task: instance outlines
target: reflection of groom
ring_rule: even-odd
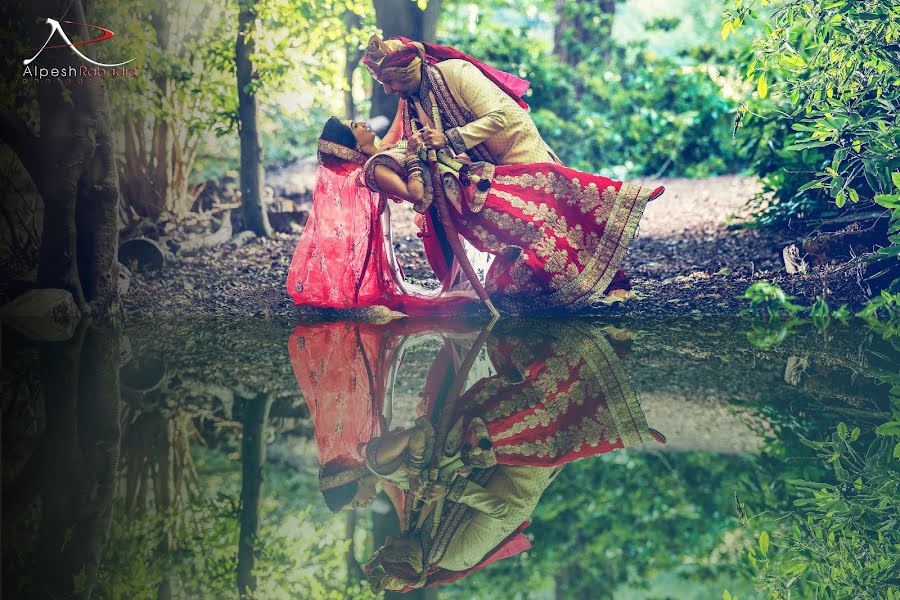
[[[381,82],[386,93],[399,95],[402,99],[399,109],[403,139],[413,134],[413,119],[426,128],[421,137],[427,147],[437,149],[446,148],[458,155],[464,153],[473,160],[502,165],[555,162],[562,164],[540,135],[522,97],[530,84],[514,75],[497,70],[453,48],[418,42],[399,37],[383,40],[372,36],[363,62],[377,81]],[[440,238],[441,230],[432,207],[423,237],[428,258],[440,280],[449,272],[449,253]],[[619,271],[608,289],[630,288],[625,274]],[[438,131],[432,117],[436,109],[444,131]],[[446,256],[446,262],[436,256]]]

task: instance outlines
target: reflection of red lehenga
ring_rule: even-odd
[[[367,568],[372,585],[402,585],[401,590],[453,581],[531,546],[522,533],[537,502],[564,464],[574,460],[664,438],[646,424],[636,394],[619,362],[623,346],[613,347],[602,330],[583,324],[557,324],[537,329],[518,328],[493,334],[486,342],[495,374],[479,379],[460,396],[453,398],[454,380],[466,376],[464,355],[470,355],[473,350],[463,351],[457,342],[448,342],[436,358],[423,395],[425,409],[435,427],[435,447],[441,447],[443,456],[431,463],[464,462],[472,471],[450,478],[449,490],[440,510],[434,509],[423,518],[409,513],[406,521],[414,525],[405,534],[406,543],[421,544],[422,560],[410,570],[409,565],[397,567],[390,548],[379,552]],[[471,461],[464,456],[476,446],[483,448]],[[416,505],[407,501],[407,510]]]
[[[289,339],[289,354],[297,380],[314,422],[314,433],[320,466],[320,489],[331,507],[330,494],[369,475],[361,452],[367,442],[383,432],[384,375],[392,357],[393,346],[377,327],[365,324],[322,323],[314,325],[297,327]]]
[[[664,190],[638,186],[548,163],[493,166],[486,163],[473,163],[464,167],[460,176],[445,171],[443,180],[456,230],[478,250],[497,255],[486,276],[485,287],[498,306],[512,312],[575,310],[591,306],[615,289],[631,289],[628,280],[619,268],[633,238],[647,202],[660,196]],[[414,208],[421,213],[422,236],[430,263],[440,278],[452,260],[447,245],[442,240],[444,234],[428,197]],[[403,177],[405,173],[397,151],[386,151],[369,160],[366,167],[366,182],[370,188],[377,189],[373,171],[375,164],[387,166]]]

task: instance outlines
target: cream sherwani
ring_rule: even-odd
[[[540,135],[534,122],[526,110],[490,80],[473,64],[461,59],[451,59],[434,64],[443,76],[449,92],[460,108],[471,114],[472,120],[462,126],[450,128],[445,131],[451,149],[459,155],[479,144],[483,144],[493,158],[494,164],[501,165],[546,162],[559,162],[555,155]],[[427,111],[420,111],[420,115],[430,121]],[[414,104],[419,104],[418,99],[413,97]]]

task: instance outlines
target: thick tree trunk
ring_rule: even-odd
[[[258,535],[266,452],[266,426],[270,409],[274,399],[273,394],[265,394],[247,402],[243,422],[242,459],[242,478],[240,502],[240,526],[237,571],[237,585],[240,599],[255,597],[256,579],[253,572],[256,562],[255,547]]]
[[[37,283],[39,287],[64,289],[71,292],[79,309],[84,312],[104,313],[116,299],[119,185],[114,160],[115,155],[106,90],[98,80],[89,80],[81,84],[66,86],[61,80],[42,84],[38,88],[39,137],[34,135],[17,115],[4,113],[4,138],[15,151],[33,179],[44,203]],[[45,20],[38,18],[55,12],[56,5],[53,1],[26,5],[25,22],[29,24],[31,46],[39,48],[46,42],[49,29]],[[60,51],[40,53],[36,63],[43,67],[69,67],[75,54]],[[82,23],[89,22],[82,3],[76,0],[69,9],[75,21]],[[85,40],[89,37],[85,26],[80,34]],[[91,53],[86,46],[82,52]]]
[[[436,42],[436,32],[441,9],[441,0],[429,0],[425,11],[420,10],[415,3],[408,0],[372,0],[376,13],[376,23],[383,33],[383,37],[402,36],[415,40],[432,43]],[[372,92],[370,116],[378,116],[382,115],[391,118],[395,115],[398,104],[398,97],[386,94],[381,86],[375,81]]]
[[[273,233],[263,201],[263,191],[264,177],[262,161],[262,150],[259,137],[256,96],[253,86],[256,78],[254,66],[250,58],[255,51],[256,19],[256,0],[240,0],[240,6],[235,54],[238,95],[238,123],[241,155],[240,164],[240,178],[241,200],[246,228],[263,237],[272,237]]]

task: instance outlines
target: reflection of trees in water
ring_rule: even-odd
[[[118,379],[119,331],[109,324],[93,324],[83,321],[72,338],[65,342],[32,344],[15,339],[17,353],[22,346],[30,359],[18,364],[27,375],[10,400],[10,407],[4,401],[4,429],[21,427],[26,436],[13,436],[12,443],[28,442],[26,446],[15,446],[26,459],[15,473],[4,472],[4,559],[12,558],[4,572],[5,593],[10,597],[90,597],[97,581],[99,560],[108,536],[120,442],[120,401]],[[8,421],[12,414],[18,421]],[[4,434],[4,444],[11,442]]]

